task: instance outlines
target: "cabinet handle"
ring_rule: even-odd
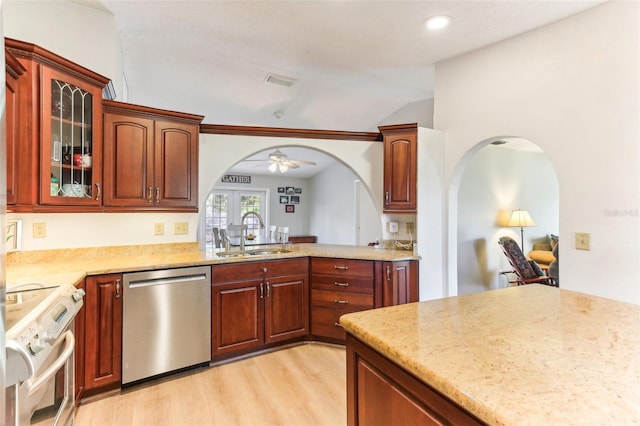
[[[268,282],[266,283],[267,293],[267,298],[271,297],[270,296],[270,283]]]
[[[96,196],[95,200],[98,201],[99,201],[101,194],[101,187],[100,183],[96,183]]]
[[[387,281],[391,281],[391,277],[390,266],[387,265],[386,268]]]
[[[336,299],[335,298],[334,303],[341,304],[349,304],[349,301],[348,300],[344,300]]]
[[[263,269],[263,273],[269,272],[268,271],[268,270],[265,266]]]
[[[263,299],[264,297],[264,286],[262,282],[260,284],[260,299]]]
[[[148,203],[153,203],[153,189],[150,185],[148,188],[148,195],[147,200],[148,198]]]
[[[336,321],[335,323],[334,321],[334,326],[342,328],[341,324],[340,323]]]
[[[385,205],[388,205],[389,203],[389,192],[387,192],[389,191],[385,192]]]
[[[347,282],[344,283],[340,282],[335,282],[334,280],[334,285],[342,287],[348,287],[349,285],[349,283]]]
[[[349,266],[345,265],[334,265],[334,269],[339,270],[348,270],[349,268]]]
[[[155,189],[156,195],[156,201],[154,202],[159,203],[160,199],[160,187],[156,187]]]
[[[122,280],[118,279],[116,281],[116,291],[115,298],[117,299],[121,297],[120,292],[121,281]]]

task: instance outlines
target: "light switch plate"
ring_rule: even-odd
[[[399,229],[399,225],[397,221],[393,221],[389,222],[389,232],[392,233],[398,233]]]
[[[590,250],[590,234],[588,233],[576,233],[575,236],[575,245],[576,249],[581,250]]]
[[[46,238],[47,233],[46,224],[47,223],[33,223],[32,228],[33,234],[33,238]]]
[[[164,235],[164,223],[155,223],[154,226],[154,235],[159,236]]]
[[[183,235],[188,234],[188,222],[175,222],[174,225],[174,235]]]

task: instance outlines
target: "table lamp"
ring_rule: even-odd
[[[524,253],[523,237],[524,227],[536,226],[528,211],[519,209],[513,211],[511,216],[507,224],[508,227],[521,227],[521,249]]]

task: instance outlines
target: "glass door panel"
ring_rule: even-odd
[[[100,101],[100,90],[92,86],[77,81],[72,77],[45,68],[43,72],[43,96],[42,161],[41,198],[43,203],[68,205],[83,204],[100,204],[100,186],[101,170],[95,154],[101,154],[101,127],[96,119],[97,114],[96,109]]]

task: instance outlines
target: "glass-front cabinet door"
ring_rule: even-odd
[[[101,103],[102,89],[73,76],[47,67],[42,67],[41,103],[42,107],[40,200],[42,204],[65,205],[102,205],[102,110]]]

